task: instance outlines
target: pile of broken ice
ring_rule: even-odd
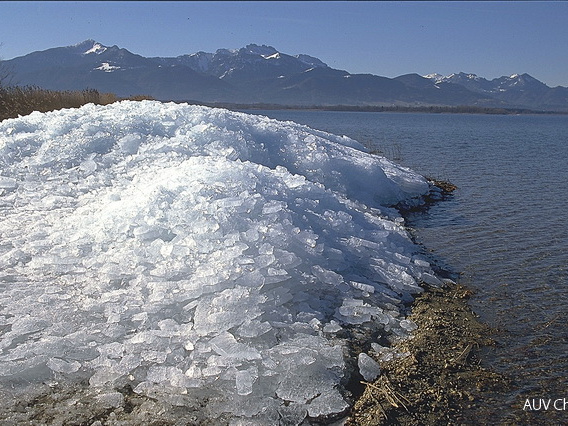
[[[212,419],[222,414],[237,420],[299,424],[303,419],[342,412],[347,406],[343,388],[351,372],[346,363],[349,331],[366,328],[383,336],[406,335],[412,328],[400,308],[421,290],[417,282],[437,280],[416,246],[411,242],[396,211],[387,206],[415,199],[429,190],[424,178],[383,158],[369,155],[358,142],[292,123],[218,109],[169,103],[127,101],[107,106],[92,105],[3,121],[0,125],[0,386],[7,387],[36,381],[88,379],[90,386],[109,398],[121,395],[113,390],[130,383],[135,392],[182,406],[195,398],[206,399],[206,415]],[[376,363],[365,353],[357,358],[362,377],[370,381],[379,374]]]

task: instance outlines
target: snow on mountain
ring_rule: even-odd
[[[273,54],[268,56],[264,55],[261,55],[266,59],[280,59],[281,56],[279,52],[277,52]]]
[[[112,72],[121,68],[116,66],[111,65],[107,62],[103,62],[99,67],[94,68],[94,69],[99,70],[106,72]]]
[[[453,73],[447,76],[442,75],[437,73],[428,74],[423,76],[423,77],[434,81],[438,84],[442,82],[459,83],[470,81],[478,81],[485,80],[475,74],[469,73],[465,73],[462,72],[458,73]]]
[[[199,52],[191,55],[189,55],[197,60],[197,69],[203,72],[206,72],[209,68],[209,66],[213,57],[213,54],[209,53],[201,52]]]
[[[327,64],[320,60],[320,59],[304,54],[299,54],[294,56],[294,57],[298,59],[304,63],[309,65],[313,67],[327,67]]]
[[[528,74],[513,74],[508,77],[502,77],[492,80],[497,83],[499,89],[514,88],[524,88],[528,86],[537,87],[543,88],[548,86],[543,83]]]
[[[266,103],[286,105],[380,105],[445,106],[468,105],[486,107],[508,107],[555,110],[568,110],[568,88],[560,87],[553,89],[526,74],[520,74],[489,80],[471,73],[455,73],[448,76],[433,74],[422,77],[417,74],[408,74],[390,79],[369,74],[350,74],[346,71],[333,69],[317,58],[302,53],[294,56],[278,51],[272,46],[252,44],[236,49],[219,49],[213,53],[200,52],[174,57],[161,57],[147,58],[130,52],[117,46],[108,47],[94,40],[87,40],[73,46],[54,48],[5,61],[4,65],[13,72],[15,81],[22,85],[37,86],[53,90],[82,90],[90,88],[123,96],[146,94],[162,100],[190,100],[200,102],[221,102],[245,104]]]
[[[439,83],[443,81],[446,77],[444,75],[437,73],[433,73],[425,75],[423,77],[434,81],[435,83]]]
[[[566,109],[566,99],[568,99],[568,89],[564,88],[560,88],[556,90],[550,88],[543,83],[528,74],[513,74],[509,76],[504,76],[490,80],[480,77],[475,74],[468,74],[461,72],[456,74],[452,74],[448,76],[441,76],[438,74],[431,74],[424,77],[434,80],[436,84],[448,83],[464,87],[472,92],[482,94],[500,102],[505,106],[526,107],[526,106],[537,107],[554,110],[555,109],[561,110]]]
[[[398,213],[389,206],[400,201],[414,203],[430,188],[422,177],[383,158],[368,154],[358,142],[292,123],[218,109],[169,103],[127,101],[105,106],[91,105],[1,121],[0,126],[0,328],[0,388],[2,411],[24,416],[13,404],[25,397],[25,383],[38,390],[56,380],[58,389],[72,388],[74,396],[84,381],[92,397],[89,406],[126,404],[121,390],[126,387],[148,402],[131,412],[131,424],[140,424],[172,405],[186,409],[175,413],[177,422],[214,423],[222,414],[224,421],[270,424],[280,417],[300,425],[307,416],[315,418],[344,412],[348,407],[343,386],[350,373],[346,361],[348,341],[341,337],[348,327],[350,335],[407,336],[408,323],[402,313],[404,304],[422,290],[419,281],[437,282],[419,247],[412,242]],[[365,378],[378,374],[367,356],[359,356],[359,367]],[[58,422],[68,423],[70,401],[61,396]]]
[[[497,78],[490,80],[480,77],[476,74],[459,72],[461,73],[453,73],[447,76],[436,73],[426,75],[422,77],[435,81],[437,84],[444,82],[463,85],[469,88],[475,88],[489,92],[495,92],[506,87],[511,88],[523,86],[530,84],[534,85],[545,86],[545,85],[533,77],[527,74],[514,74]]]
[[[107,49],[107,47],[95,42],[91,48],[83,53],[85,55],[93,53],[95,54],[99,54],[104,53]]]

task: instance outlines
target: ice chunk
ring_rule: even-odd
[[[336,321],[332,320],[331,319],[330,323],[325,325],[323,329],[324,332],[333,333],[342,330],[342,328]]]
[[[375,380],[380,374],[380,365],[368,355],[364,353],[360,353],[358,357],[358,365],[359,371],[365,380],[370,382]]]
[[[336,286],[343,282],[343,279],[341,275],[332,271],[326,269],[318,265],[314,265],[312,268],[312,272],[318,279],[327,284],[334,285]]]
[[[404,329],[409,332],[411,332],[417,329],[419,327],[413,321],[406,319],[400,321],[400,326]]]
[[[122,151],[128,154],[135,154],[138,150],[141,143],[141,136],[138,134],[128,134],[118,140],[118,144]]]
[[[238,371],[235,377],[237,392],[240,395],[247,395],[252,393],[254,380],[252,376],[249,371]]]
[[[182,370],[176,367],[170,366],[151,366],[148,371],[147,375],[146,380],[151,383],[163,384],[168,384],[175,387],[185,387],[190,383],[190,379],[184,374]]]
[[[276,201],[272,201],[268,203],[267,203],[263,206],[262,213],[263,214],[269,214],[276,213],[280,211],[286,206],[284,203]]]
[[[391,359],[405,357],[409,355],[409,352],[402,353],[393,348],[384,347],[376,343],[371,343],[371,347],[377,354],[379,361],[383,362],[393,360]]]
[[[17,187],[17,183],[16,179],[8,177],[2,176],[0,176],[0,189],[5,189],[9,190],[13,189]]]
[[[430,267],[430,263],[422,259],[416,258],[412,261],[417,265],[421,267],[428,268]]]
[[[322,415],[327,415],[340,413],[350,407],[347,403],[335,388],[316,397],[307,405],[309,416],[317,418]]]
[[[81,366],[80,362],[74,361],[66,361],[62,359],[56,358],[50,358],[48,362],[47,361],[47,366],[51,369],[56,372],[65,373],[73,373],[79,370]]]
[[[420,275],[421,280],[427,284],[437,287],[439,287],[443,285],[442,281],[432,274],[424,272]]]
[[[237,287],[224,290],[216,296],[212,298],[203,298],[198,304],[195,312],[194,321],[195,330],[201,335],[213,333],[219,333],[241,324],[247,320],[251,320],[259,316],[262,312],[259,305],[265,301],[265,297],[253,293],[250,289],[243,287]]]
[[[352,324],[362,324],[371,321],[373,317],[383,318],[383,311],[379,308],[366,303],[362,300],[358,299],[346,298],[343,302],[342,306],[337,309],[338,313],[337,317],[343,321]]]
[[[305,405],[301,404],[289,403],[291,404],[280,406],[278,409],[279,418],[281,423],[279,424],[288,425],[301,425],[307,415],[307,411]]]
[[[98,367],[97,368],[94,374],[90,377],[89,381],[90,385],[95,387],[102,386],[106,385],[108,383],[112,383],[124,376],[127,372],[123,370],[119,370],[117,363],[112,363],[106,367],[106,365]]]
[[[110,392],[108,393],[104,393],[97,396],[97,400],[101,403],[103,407],[108,408],[116,408],[120,407],[124,405],[124,395],[119,392]]]
[[[229,358],[237,360],[249,360],[260,359],[260,354],[257,350],[242,343],[239,343],[231,333],[227,332],[222,332],[211,340],[209,342],[213,350],[224,358]]]
[[[272,326],[267,322],[262,322],[255,320],[245,320],[243,323],[236,331],[237,334],[242,337],[257,337],[262,335],[272,330]]]
[[[317,371],[311,371],[311,369],[302,368],[295,372],[289,372],[284,376],[282,378],[276,391],[277,396],[286,401],[291,401],[299,403],[305,403],[320,394],[328,385],[328,384],[320,382]]]
[[[375,289],[372,285],[370,285],[354,281],[351,281],[350,283],[353,287],[365,292],[370,293],[374,293]]]

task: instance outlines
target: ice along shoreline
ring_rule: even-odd
[[[482,348],[493,346],[495,342],[491,337],[497,331],[480,321],[468,302],[473,292],[465,286],[445,279],[443,286],[435,287],[423,283],[424,293],[417,296],[411,306],[411,313],[408,318],[418,326],[409,337],[396,342],[391,349],[395,353],[403,356],[385,357],[379,361],[382,375],[374,382],[362,382],[364,391],[356,401],[347,422],[346,426],[411,425],[459,423],[475,423],[476,417],[486,398],[505,393],[511,389],[511,380],[505,376],[482,366]],[[450,182],[429,178],[430,184],[438,191],[432,191],[425,198],[427,203],[417,209],[426,210],[433,203],[442,202],[458,188]],[[449,272],[438,269],[438,277]],[[400,210],[405,217],[405,209]]]
[[[13,415],[18,416],[24,399],[30,408],[45,397],[61,401],[68,389],[88,382],[89,388],[71,395],[78,408],[84,395],[97,402],[97,410],[139,418],[160,410],[160,403],[186,408],[185,415],[205,419],[253,418],[260,421],[277,417],[287,424],[339,414],[348,408],[340,389],[353,369],[344,360],[345,341],[338,331],[371,327],[379,336],[405,336],[415,326],[405,318],[407,305],[422,289],[417,282],[439,283],[429,264],[410,239],[392,205],[404,201],[409,208],[430,188],[424,178],[383,158],[370,156],[356,141],[292,123],[207,108],[151,102],[124,102],[104,107],[88,106],[2,121],[1,232],[2,316],[1,377],[7,402],[16,399]],[[24,389],[29,382],[38,386],[28,397],[20,399],[10,389]],[[370,377],[374,374],[370,356],[358,355]],[[139,407],[132,401],[146,397]],[[74,409],[61,415],[77,416]],[[25,304],[9,303],[17,297]]]

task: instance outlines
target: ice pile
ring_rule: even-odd
[[[429,190],[424,178],[383,158],[369,155],[358,142],[292,123],[218,109],[169,103],[127,102],[31,115],[0,122],[0,384],[5,387],[33,381],[85,379],[115,405],[122,401],[118,388],[129,383],[136,393],[161,399],[177,406],[190,405],[195,399],[206,400],[205,415],[214,419],[222,414],[235,421],[299,424],[306,418],[341,413],[347,406],[343,386],[351,373],[346,366],[347,329],[363,328],[385,335],[406,335],[408,326],[400,308],[418,291],[422,275],[432,281],[432,270],[409,238],[396,211],[388,207],[402,201],[411,202]],[[372,378],[379,374],[378,366],[365,354],[358,358],[363,377]]]

